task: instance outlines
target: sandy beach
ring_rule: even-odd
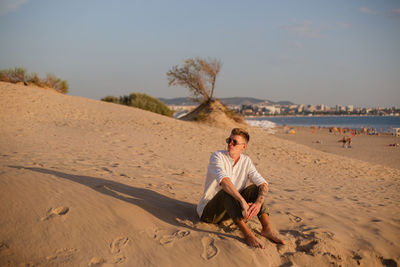
[[[218,226],[199,222],[195,208],[202,194],[207,165],[211,152],[225,148],[225,140],[231,129],[178,120],[134,108],[74,96],[64,95],[48,90],[0,82],[0,266],[278,266],[397,266],[400,262],[400,172],[399,161],[400,149],[385,146],[398,140],[365,136],[355,137],[351,149],[344,149],[337,141],[341,136],[333,136],[324,130],[311,134],[308,129],[300,129],[292,136],[279,131],[274,135],[257,128],[248,127],[251,137],[247,153],[252,159],[258,170],[271,183],[268,199],[272,224],[287,243],[282,247],[258,236],[266,249],[252,249],[245,244],[239,230],[229,221]],[[261,226],[256,219],[247,223],[256,232],[260,232]]]
[[[344,134],[336,133],[330,133],[328,128],[295,127],[293,127],[295,134],[288,134],[289,127],[277,127],[275,130],[275,136],[287,140],[292,141],[298,144],[302,144],[317,150],[357,159],[374,164],[378,164],[389,167],[400,169],[400,138],[395,136],[386,134],[380,135],[372,135],[360,134],[353,136],[349,133]],[[342,143],[338,142],[344,137],[348,138],[351,137],[352,141],[351,148],[344,148]],[[393,144],[399,144],[399,146],[393,146]]]

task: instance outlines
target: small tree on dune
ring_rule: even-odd
[[[184,61],[184,65],[180,67],[181,66],[174,66],[167,72],[167,76],[169,81],[169,86],[180,86],[188,88],[191,93],[195,99],[201,102],[208,102],[213,100],[215,87],[216,79],[220,71],[222,64],[220,61],[214,58],[210,59],[204,59],[196,57],[197,58],[190,58]]]
[[[189,113],[179,118],[183,120],[196,121],[208,121],[214,124],[220,123],[214,119],[217,118],[221,118],[220,114],[225,114],[230,119],[238,123],[244,123],[243,118],[227,107],[218,100],[214,99],[215,84],[222,65],[221,61],[214,58],[204,59],[196,57],[185,60],[183,66],[174,66],[166,73],[169,81],[169,85],[180,86],[188,88],[195,100],[196,100],[202,103]],[[220,122],[223,124],[226,122]]]

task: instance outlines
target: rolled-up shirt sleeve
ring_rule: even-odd
[[[225,169],[224,163],[219,154],[220,153],[213,153],[210,158],[210,160],[208,168],[208,172],[214,177],[218,184],[219,185],[224,177],[229,177],[229,176]]]
[[[249,161],[249,168],[248,177],[254,184],[258,186],[264,183],[266,183],[268,186],[268,183],[256,169],[254,165],[250,159]]]

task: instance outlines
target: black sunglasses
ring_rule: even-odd
[[[238,143],[238,141],[230,137],[229,136],[226,140],[227,145],[228,144],[233,143],[233,146],[244,144],[246,143]]]

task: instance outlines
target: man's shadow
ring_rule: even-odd
[[[167,223],[174,226],[187,228],[195,231],[215,234],[220,235],[238,240],[244,242],[238,237],[210,230],[200,229],[195,227],[194,224],[199,222],[196,211],[196,205],[186,202],[170,198],[154,191],[148,189],[135,187],[117,182],[95,177],[70,174],[58,171],[35,167],[9,166],[10,168],[23,169],[51,175],[78,183],[86,186],[98,192],[127,202],[135,205],[149,212],[154,216]]]
[[[35,167],[9,166],[10,168],[25,169],[51,175],[78,183],[86,186],[98,192],[130,203],[142,208],[161,220],[175,226],[183,226],[179,221],[190,220],[193,224],[198,220],[195,211],[196,207],[194,204],[170,198],[149,189],[135,187],[117,182],[95,177],[70,174],[58,171]]]

